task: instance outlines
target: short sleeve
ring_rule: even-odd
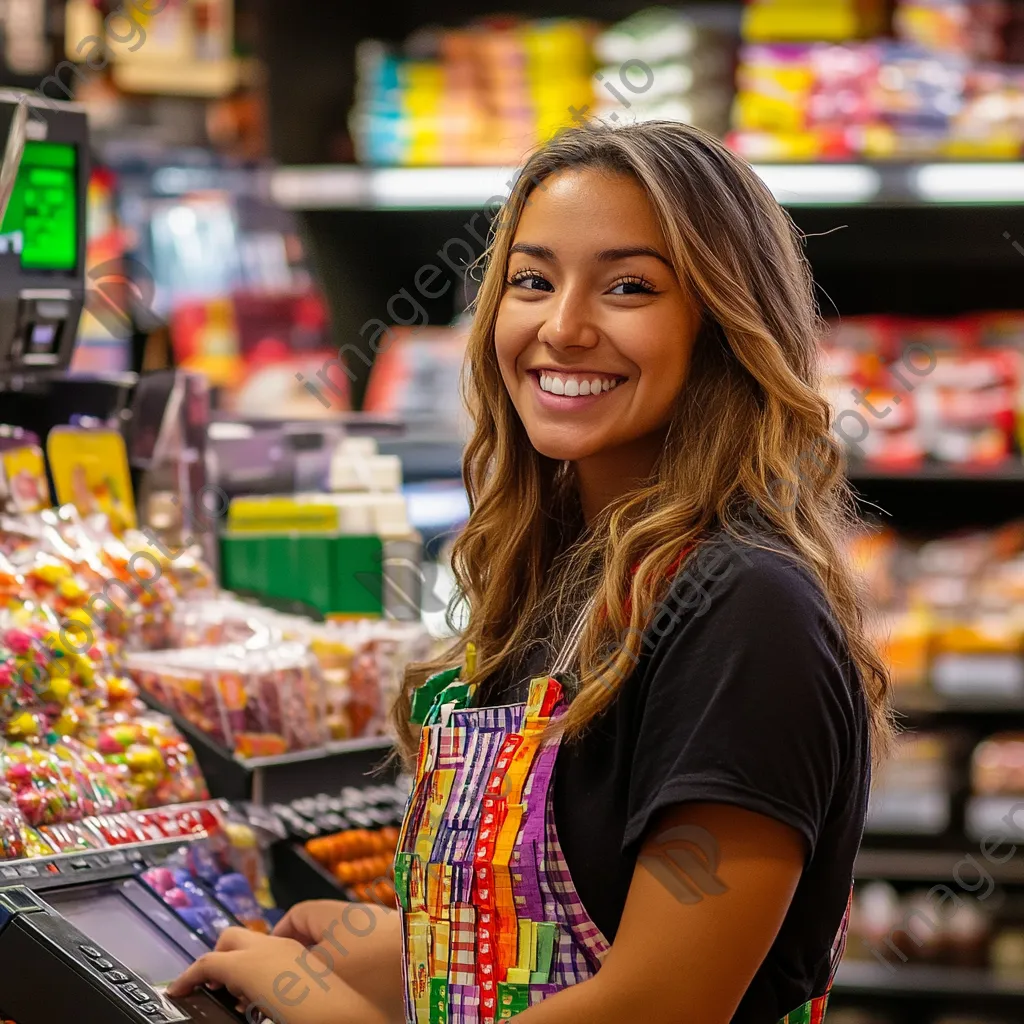
[[[652,646],[644,699],[638,704],[637,745],[629,792],[624,849],[642,840],[656,815],[665,808],[687,802],[723,802],[758,812],[796,828],[806,840],[810,860],[864,718],[859,682],[821,590],[806,569],[788,555],[722,539],[709,542],[716,550],[697,551],[685,564],[663,609],[673,611],[654,618],[644,642]]]

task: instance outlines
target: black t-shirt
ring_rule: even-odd
[[[703,542],[683,566],[666,601],[645,634],[640,659],[610,708],[577,740],[562,743],[554,778],[556,827],[582,904],[610,942],[615,936],[640,848],[660,810],[686,802],[722,802],[758,812],[792,826],[805,838],[808,852],[804,870],[779,934],[739,1006],[732,1024],[773,1024],[827,988],[832,945],[846,909],[866,812],[870,767],[867,709],[860,681],[820,587],[792,556],[754,546],[719,533]],[[527,679],[548,669],[535,654],[515,679],[497,678],[484,699],[492,704],[524,700]]]

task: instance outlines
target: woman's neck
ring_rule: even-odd
[[[663,438],[660,434],[655,437],[647,436],[622,446],[595,454],[574,463],[578,493],[585,522],[589,527],[600,513],[611,504],[640,485],[652,473],[663,443]]]

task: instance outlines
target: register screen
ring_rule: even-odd
[[[165,985],[182,973],[191,963],[188,957],[151,925],[138,910],[116,892],[93,890],[88,896],[73,892],[46,894],[45,900],[98,946],[104,949],[150,985],[157,987]]]
[[[27,270],[74,270],[77,260],[77,223],[78,211],[76,151],[75,145],[28,140],[26,144],[9,204],[0,229],[0,251],[9,252],[12,248],[20,253],[21,265]]]

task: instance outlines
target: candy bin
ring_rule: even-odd
[[[6,860],[26,857],[24,830],[28,827],[23,815],[13,802],[13,794],[9,786],[0,785],[0,859]]]
[[[52,746],[52,751],[61,764],[66,780],[77,787],[83,798],[83,807],[86,815],[118,813],[130,809],[131,804],[120,773],[96,752],[73,738],[63,737]]]
[[[148,714],[134,721],[110,724],[101,728],[95,740],[96,748],[108,763],[122,770],[128,798],[133,808],[140,809],[175,803],[206,799],[208,793],[191,748],[166,716]]]
[[[83,796],[66,777],[59,760],[54,753],[39,746],[31,746],[25,743],[10,743],[0,753],[0,764],[5,782],[12,792],[14,802],[30,826],[36,826],[77,820],[84,815]]]

